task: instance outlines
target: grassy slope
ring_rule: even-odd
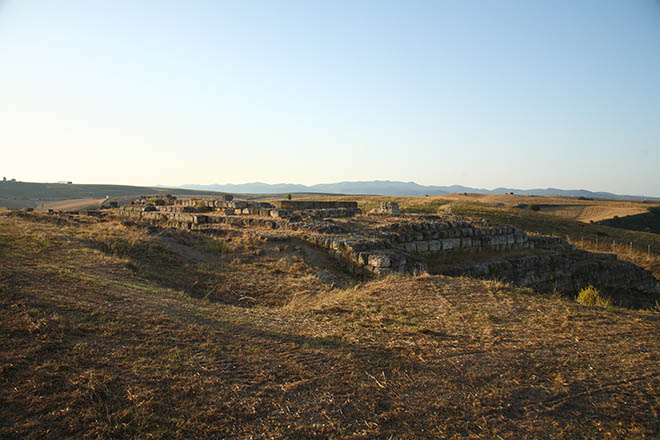
[[[0,438],[82,437],[219,438],[291,438],[548,437],[658,437],[660,412],[659,313],[588,308],[559,298],[539,296],[496,283],[438,277],[394,278],[333,290],[320,284],[305,259],[277,248],[234,230],[219,239],[185,234],[147,234],[142,230],[113,223],[75,222],[34,215],[0,216],[0,338]]]
[[[0,182],[0,199],[13,200],[59,200],[93,198],[93,199],[104,198],[107,194],[111,197],[134,196],[149,194],[165,194],[190,195],[194,194],[217,195],[222,193],[163,188],[120,185],[101,185],[38,183],[26,182]]]
[[[613,227],[660,234],[660,207],[648,208],[647,212],[635,215],[631,215],[620,217],[616,217],[598,222],[601,224]]]

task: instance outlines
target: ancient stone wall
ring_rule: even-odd
[[[284,200],[275,202],[276,207],[283,209],[294,210],[315,210],[339,208],[348,208],[357,209],[358,205],[357,202],[351,201],[329,201],[287,200]]]
[[[535,236],[505,225],[494,226],[485,221],[471,221],[457,216],[412,216],[385,223],[365,218],[360,227],[352,230],[349,223],[320,219],[325,213],[316,218],[302,216],[291,210],[252,206],[234,209],[238,212],[252,215],[220,215],[197,212],[208,206],[190,205],[153,205],[120,207],[118,211],[120,215],[133,220],[159,223],[173,227],[196,230],[217,229],[220,223],[242,228],[261,228],[297,231],[297,237],[324,249],[356,276],[370,277],[391,274],[417,274],[425,272],[500,280],[542,291],[555,291],[574,295],[587,284],[592,284],[621,304],[637,305],[658,299],[657,281],[649,272],[630,263],[618,260],[615,255],[590,253],[576,250],[574,246],[557,237]],[[474,263],[446,263],[453,261],[470,261]],[[331,211],[351,208],[323,208]],[[222,204],[224,210],[235,210]],[[437,264],[439,255],[443,265]]]
[[[398,222],[377,228],[376,232],[390,241],[393,247],[412,252],[427,254],[456,250],[467,251],[478,251],[484,249],[506,250],[528,248],[533,245],[525,233],[510,226],[491,226],[481,223],[470,222],[463,220],[441,220],[437,219],[412,222]]]
[[[614,299],[618,304],[628,306],[648,306],[658,299],[658,282],[651,273],[629,262],[619,260],[614,254],[596,254],[585,251],[569,249],[570,245],[564,245],[567,251],[544,255],[531,255],[452,267],[446,267],[431,273],[487,279],[495,279],[534,289],[541,292],[554,292],[574,295],[581,289],[589,285],[594,285],[604,294]]]
[[[400,209],[398,203],[394,202],[382,202],[378,207],[371,210],[368,214],[383,215],[390,215],[397,216],[401,214]]]

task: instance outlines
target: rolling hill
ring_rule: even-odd
[[[455,193],[507,194],[511,192],[521,195],[558,196],[571,197],[604,198],[639,199],[660,200],[660,198],[655,197],[632,195],[620,195],[607,192],[595,192],[583,189],[567,190],[554,188],[536,189],[519,189],[502,187],[490,190],[489,189],[468,187],[459,185],[445,186],[427,186],[418,184],[414,182],[388,181],[378,181],[343,182],[313,185],[309,186],[297,184],[270,184],[259,182],[240,184],[212,184],[208,185],[192,184],[186,184],[176,188],[182,188],[196,190],[216,191],[236,193],[297,193],[302,192],[396,196],[412,196],[441,195]]]
[[[219,195],[214,191],[193,190],[178,188],[162,188],[124,185],[43,183],[29,182],[0,182],[0,207],[16,208],[35,207],[48,202],[67,200],[93,200],[103,199],[107,197],[121,197],[160,193],[164,194],[169,193],[175,195]]]

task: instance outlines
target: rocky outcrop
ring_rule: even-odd
[[[394,202],[382,202],[378,207],[371,210],[368,214],[377,215],[390,215],[397,216],[401,214],[400,209],[398,203]]]

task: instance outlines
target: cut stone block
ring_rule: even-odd
[[[390,257],[387,255],[373,254],[369,256],[368,261],[369,265],[379,268],[390,267]]]
[[[430,240],[428,244],[430,253],[431,252],[437,252],[442,250],[442,245],[439,240]]]
[[[429,243],[426,241],[419,241],[415,243],[417,252],[424,253],[429,251]]]

